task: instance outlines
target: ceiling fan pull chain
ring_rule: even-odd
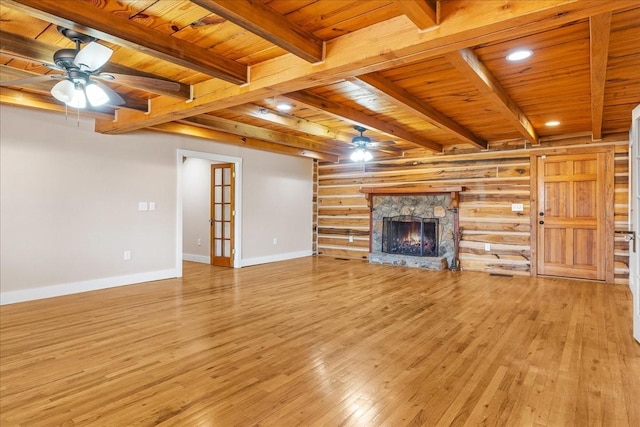
[[[75,109],[77,110],[77,127],[81,126],[80,125],[80,110],[79,108]]]

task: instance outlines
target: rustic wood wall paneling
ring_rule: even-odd
[[[343,164],[319,164],[318,173],[318,254],[324,256],[354,259],[367,259],[369,242],[369,214],[365,196],[359,192],[361,187],[406,185],[463,186],[465,190],[460,193],[460,226],[463,231],[460,246],[460,263],[463,270],[527,276],[531,274],[530,179],[530,153],[541,148],[533,148],[465,155],[434,156],[419,158],[374,161],[365,165],[349,163]],[[628,149],[626,141],[615,142],[615,230],[626,230],[628,219]],[[622,237],[615,237],[615,283],[628,283],[628,249]],[[569,140],[563,145],[563,141],[554,141],[551,149],[560,152],[576,149],[576,140]],[[524,208],[522,212],[512,212],[511,203],[522,203]],[[485,243],[490,244],[490,251],[485,251]],[[593,146],[612,143],[611,142],[588,145]]]
[[[318,175],[318,163],[317,159],[313,159],[312,166],[312,177],[313,181],[312,196],[313,197],[312,202],[312,253],[317,255],[318,251]]]

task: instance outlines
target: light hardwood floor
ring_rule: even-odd
[[[0,424],[4,427],[19,425],[30,426],[85,425],[101,426],[160,425],[164,426],[425,425],[640,426],[640,345],[631,337],[631,299],[628,287],[557,279],[508,278],[468,272],[432,272],[325,258],[312,257],[236,270],[185,262],[184,278],[149,283],[6,306],[0,308]]]

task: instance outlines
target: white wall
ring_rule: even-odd
[[[311,229],[312,169],[311,160],[264,152],[192,138],[146,131],[122,135],[101,135],[93,132],[93,120],[82,119],[79,128],[72,114],[67,122],[63,114],[28,110],[2,105],[0,110],[0,295],[2,303],[7,303],[168,277],[176,274],[176,218],[177,177],[176,158],[177,148],[237,157],[243,159],[242,264],[247,265],[311,254]],[[138,212],[139,201],[155,201],[156,211]],[[131,260],[123,261],[124,250],[131,250]],[[278,245],[271,244],[274,237],[278,238]]]

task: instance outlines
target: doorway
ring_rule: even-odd
[[[534,153],[531,158],[532,230],[532,272],[536,275],[544,275],[613,282],[614,278],[614,204],[613,200],[614,167],[612,147],[598,147],[569,154],[547,155]]]
[[[234,241],[234,252],[230,261],[231,267],[239,268],[241,264],[242,249],[241,242],[242,218],[242,158],[188,150],[178,149],[176,158],[177,176],[176,207],[176,267],[177,277],[182,277],[183,246],[184,226],[184,189],[183,174],[184,168],[183,163],[185,158],[190,158],[203,159],[215,163],[222,163],[233,164],[235,173],[233,180],[235,197],[235,226],[232,233]],[[204,226],[209,227],[208,221]]]

